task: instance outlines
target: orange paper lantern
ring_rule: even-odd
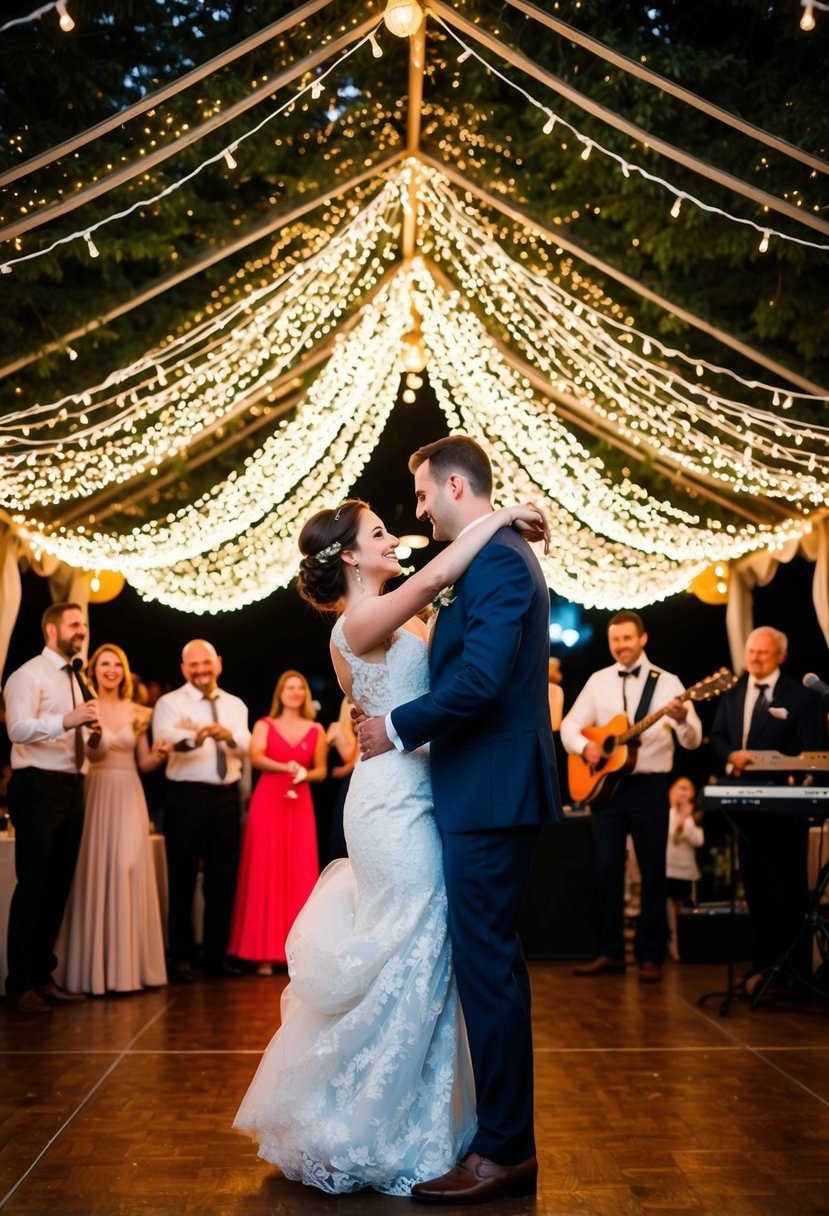
[[[125,584],[125,577],[121,572],[107,571],[96,571],[90,575],[90,586],[89,601],[93,603],[103,603],[113,600],[122,590]]]

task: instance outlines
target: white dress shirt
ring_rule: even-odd
[[[742,747],[746,747],[755,705],[760,695],[759,684],[766,685],[765,695],[769,705],[773,700],[775,687],[780,674],[779,667],[768,675],[758,678],[749,675],[746,690],[744,705]]]
[[[675,808],[671,806],[669,814],[669,823],[666,853],[666,872],[668,877],[684,880],[697,881],[701,876],[696,857],[696,849],[704,845],[704,832],[702,827],[695,822],[693,815],[689,815],[683,822],[680,839],[676,840],[679,817]]]
[[[10,675],[4,689],[7,732],[12,743],[11,764],[13,769],[36,768],[56,772],[77,773],[74,728],[66,730],[63,725],[64,716],[84,699],[75,675],[71,677],[64,669],[69,660],[57,651],[45,646],[40,655],[28,661]],[[87,771],[88,763],[85,757],[82,771]]]
[[[241,699],[218,688],[213,693],[219,723],[231,732],[232,744],[207,737],[199,748],[195,742],[197,732],[214,721],[210,703],[201,691],[188,682],[181,687],[160,697],[153,712],[152,729],[154,742],[169,742],[173,748],[167,759],[166,777],[172,781],[186,781],[217,785],[234,783],[240,779],[243,760],[249,749],[248,709]],[[223,780],[219,778],[217,767],[217,748],[224,749],[226,756],[226,772]],[[185,745],[181,751],[176,745]]]
[[[616,664],[600,670],[590,677],[560,726],[560,736],[565,749],[581,756],[588,741],[582,733],[582,727],[606,725],[617,714],[626,713],[631,724],[640,701],[651,665],[643,651],[634,667],[640,668],[637,676],[630,675],[623,679],[620,674],[626,669]],[[701,722],[691,702],[686,700],[687,716],[684,722],[675,722],[666,715],[641,734],[634,769],[634,773],[667,773],[672,769],[674,747],[673,732],[685,748],[696,749],[702,740]],[[686,691],[677,676],[660,670],[647,715],[662,708],[672,699]]]

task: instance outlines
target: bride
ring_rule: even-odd
[[[285,1176],[336,1194],[368,1187],[393,1195],[408,1195],[414,1183],[443,1174],[465,1153],[475,1131],[474,1084],[452,967],[439,836],[433,817],[427,755],[390,751],[355,767],[345,807],[345,828],[349,857],[329,864],[290,931],[286,945],[290,981],[282,996],[281,1027],[268,1047],[233,1124],[259,1143],[259,1156],[279,1166]],[[395,552],[398,541],[364,502],[350,499],[336,510],[323,510],[307,521],[300,536],[299,594],[320,610],[339,614],[330,638],[333,663],[343,691],[368,715],[382,714],[428,690],[427,627],[415,615],[454,583],[499,528],[515,524],[535,540],[546,534],[544,517],[532,507],[512,507],[489,513],[395,590],[381,596],[385,582],[402,573]]]

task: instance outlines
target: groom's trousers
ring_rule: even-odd
[[[478,1131],[469,1149],[504,1165],[516,1164],[535,1153],[533,1126],[533,1063],[529,977],[517,931],[540,827],[535,826],[475,832],[442,834],[449,925],[457,984],[467,1029],[475,1079]]]

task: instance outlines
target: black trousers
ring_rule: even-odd
[[[754,939],[753,967],[762,972],[780,960],[803,928],[808,906],[807,864],[808,854],[808,823],[804,817],[758,812],[753,814],[739,813],[732,816],[738,835],[738,855]],[[800,975],[806,978],[811,974],[811,935],[804,931],[789,962]]]
[[[666,774],[633,774],[622,779],[616,793],[606,802],[598,802],[591,807],[591,815],[597,871],[599,915],[599,954],[618,960],[624,959],[624,887],[627,835],[632,837],[641,877],[641,909],[634,940],[634,954],[639,962],[663,963],[667,938],[666,897],[666,851],[669,813],[668,784]]]
[[[14,771],[8,786],[9,813],[15,830],[16,885],[11,902],[9,920],[7,993],[17,993],[47,984],[57,963],[54,948],[74,874],[82,832],[84,812],[84,784],[82,775],[54,772],[30,767]]]
[[[196,962],[192,915],[192,906],[200,860],[204,866],[203,887],[205,908],[204,915],[204,960],[207,967],[219,965],[226,956],[237,877],[240,831],[240,799],[238,783],[220,786],[205,783],[168,781],[165,816],[165,840],[168,868],[169,894],[169,946],[172,965]]]

